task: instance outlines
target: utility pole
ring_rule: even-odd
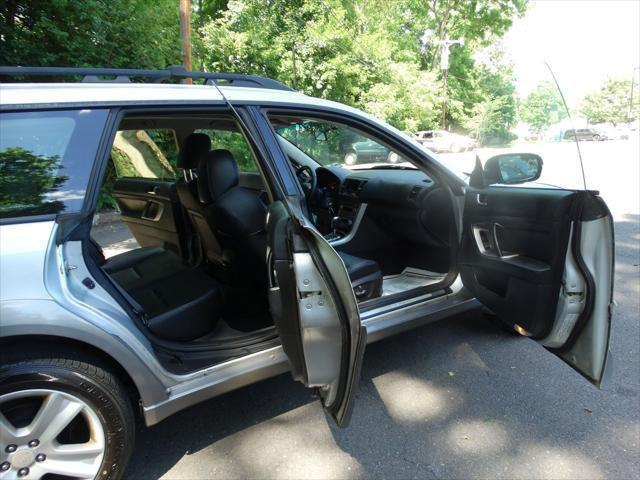
[[[630,89],[629,103],[627,115],[627,127],[629,127],[630,129],[632,119],[633,109],[633,99],[634,91],[635,77],[635,73],[636,71],[640,71],[640,67],[635,67],[632,72],[631,84]]]
[[[292,77],[293,87],[296,91],[297,89],[297,79],[296,58],[296,45],[294,44],[291,51],[292,55]]]
[[[192,58],[191,51],[190,11],[190,0],[180,0],[179,5],[180,33],[181,41],[182,59],[184,68],[188,71],[191,71]],[[184,83],[191,84],[193,79],[187,78],[182,81]]]
[[[450,40],[448,34],[447,34],[444,39],[434,41],[434,43],[441,46],[441,68],[443,80],[442,118],[442,129],[446,130],[446,106],[447,94],[448,74],[450,50],[450,46],[457,45],[464,46],[464,39]]]

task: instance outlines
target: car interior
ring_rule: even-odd
[[[116,133],[102,191],[110,191],[119,212],[118,218],[129,230],[137,248],[115,253],[94,229],[85,254],[107,275],[114,287],[143,319],[139,326],[154,340],[159,356],[171,364],[180,345],[194,351],[217,350],[219,359],[246,353],[278,337],[268,308],[266,216],[271,197],[255,152],[231,115],[169,114],[124,117]],[[349,168],[341,167],[340,148],[324,148],[324,153],[334,160],[330,163],[315,161],[306,147],[295,143],[307,135],[303,128],[310,120],[291,117],[272,117],[272,124],[307,197],[307,215],[343,259],[361,310],[442,288],[452,263],[452,240],[455,236],[447,190],[410,164],[394,162],[393,168],[384,168],[384,163],[356,164]],[[210,355],[203,355],[168,366],[175,370],[186,371],[212,362]],[[319,143],[332,136],[340,126],[323,124],[328,130],[315,138]]]

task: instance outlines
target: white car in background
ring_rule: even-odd
[[[476,142],[472,138],[462,135],[449,132],[445,130],[429,130],[425,131],[419,131],[415,133],[415,136],[418,141],[426,147],[435,152],[450,152],[457,153],[470,150],[476,147]]]

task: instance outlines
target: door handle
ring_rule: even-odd
[[[476,200],[477,204],[483,206],[487,206],[488,204],[487,200],[487,196],[488,195],[479,193],[479,194],[476,195]]]
[[[498,238],[498,230],[505,228],[501,224],[494,222],[492,223],[485,223],[472,225],[472,232],[479,252],[483,255],[500,258],[508,258],[513,255],[505,255],[499,245]]]
[[[153,186],[151,189],[146,192],[147,194],[156,195],[158,192],[158,186]]]

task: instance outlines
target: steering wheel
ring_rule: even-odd
[[[317,177],[316,173],[314,169],[306,165],[302,165],[297,168],[295,172],[298,179],[299,180],[306,197],[309,200],[314,198],[316,192],[317,186]]]

